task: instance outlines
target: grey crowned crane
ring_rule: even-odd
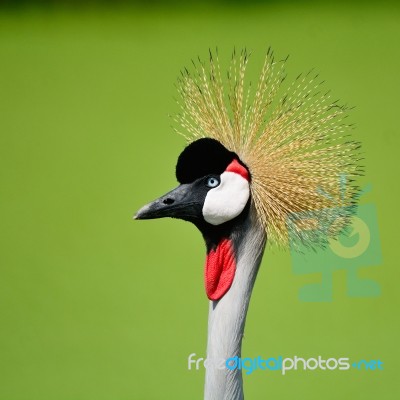
[[[226,80],[222,79],[218,59],[210,53],[209,63],[194,63],[194,73],[184,70],[179,80],[179,86],[181,113],[175,118],[184,129],[183,135],[189,143],[179,156],[176,167],[177,188],[145,206],[137,212],[135,219],[147,219],[168,217],[177,218],[193,223],[204,237],[207,251],[204,276],[206,293],[209,300],[206,379],[204,399],[209,400],[236,400],[244,398],[241,369],[221,368],[221,362],[235,356],[240,357],[246,316],[252,291],[267,240],[281,247],[304,245],[311,247],[324,246],[348,225],[355,208],[358,189],[353,179],[362,173],[359,163],[359,143],[350,138],[348,132],[351,126],[344,121],[348,109],[330,100],[330,93],[322,90],[322,84],[312,72],[300,75],[278,96],[284,85],[286,60],[276,60],[272,51],[268,50],[255,92],[244,80],[249,54],[244,50],[239,54],[233,54]],[[338,183],[342,176],[346,179],[345,191]]]

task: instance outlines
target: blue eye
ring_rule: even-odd
[[[214,177],[209,177],[208,179],[207,177],[206,185],[211,188],[215,188],[216,187],[220,184],[220,180],[218,178]]]

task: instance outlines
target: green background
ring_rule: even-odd
[[[398,376],[399,349],[398,242],[398,152],[400,7],[391,3],[260,2],[246,4],[238,2],[191,4],[181,2],[148,6],[109,6],[92,4],[86,7],[25,5],[0,9],[0,400],[50,400],[202,399],[204,371],[187,370],[187,357],[191,353],[204,357],[206,344],[207,302],[203,286],[204,246],[200,234],[189,224],[176,220],[132,221],[132,216],[138,208],[176,185],[173,169],[185,141],[173,132],[168,114],[176,111],[174,85],[180,69],[198,55],[206,57],[208,48],[217,45],[226,61],[233,47],[247,46],[252,52],[251,65],[255,76],[267,48],[271,44],[279,56],[290,54],[288,65],[289,79],[300,73],[316,66],[336,96],[356,107],[351,118],[364,145],[367,173],[362,183],[371,183],[374,189],[362,198],[362,202],[376,204],[383,259],[382,265],[359,269],[359,276],[378,281],[382,294],[376,298],[354,298],[347,296],[345,271],[334,272],[332,302],[305,303],[298,300],[300,287],[321,280],[321,274],[294,275],[289,254],[267,249],[254,292],[246,326],[243,356],[349,357],[353,359],[380,359],[384,364],[384,371],[296,371],[283,376],[277,371],[257,371],[244,378],[246,399],[400,399]]]

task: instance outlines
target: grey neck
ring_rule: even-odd
[[[238,228],[240,232],[240,241],[236,240],[236,272],[232,285],[227,293],[219,301],[210,301],[209,308],[207,354],[207,361],[204,400],[236,400],[243,399],[243,386],[241,369],[229,370],[225,365],[226,359],[237,356],[241,358],[241,348],[246,316],[252,291],[264,250],[266,241],[265,231],[259,223],[253,206],[251,206],[247,217]],[[231,233],[237,236],[238,231]]]

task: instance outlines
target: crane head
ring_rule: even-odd
[[[192,222],[202,231],[232,221],[246,209],[250,199],[250,174],[248,169],[240,160],[237,154],[226,149],[219,141],[209,138],[201,138],[188,145],[179,156],[176,168],[176,176],[180,185],[176,188],[140,209],[134,219],[150,219],[168,217],[177,218]]]

